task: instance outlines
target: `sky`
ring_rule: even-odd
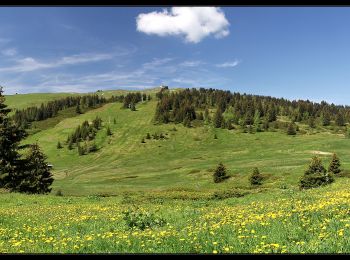
[[[223,89],[235,92],[281,97],[289,99],[307,99],[318,102],[324,100],[331,103],[350,105],[350,7],[168,7],[0,7],[0,85],[4,86],[5,94],[48,92],[87,92],[99,90],[152,88],[161,85],[167,85],[172,88],[181,87],[189,88],[198,87]]]

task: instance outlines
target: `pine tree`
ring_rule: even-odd
[[[340,173],[341,172],[340,165],[341,167],[340,161],[336,154],[334,153],[332,157],[332,159],[328,168],[328,172],[336,175]]]
[[[335,119],[335,122],[337,126],[344,126],[345,124],[345,120],[343,114],[340,112],[338,112]]]
[[[107,126],[107,131],[106,132],[107,136],[111,136],[112,134],[111,130],[109,126]]]
[[[261,185],[262,183],[263,178],[260,173],[257,167],[256,166],[253,170],[253,171],[249,179],[252,186],[253,185]]]
[[[326,126],[330,125],[330,117],[329,113],[326,112],[322,112],[321,117],[321,121],[323,126]]]
[[[217,183],[224,181],[227,177],[227,174],[226,167],[221,163],[220,162],[216,169],[213,175],[214,182]]]
[[[82,114],[82,113],[79,103],[78,103],[76,107],[76,113],[78,114]]]
[[[315,118],[312,116],[310,116],[308,122],[309,127],[314,128],[316,127],[315,122]]]
[[[73,149],[73,141],[71,137],[68,142],[68,149],[71,150]]]
[[[213,121],[215,129],[216,128],[220,128],[224,119],[222,115],[222,113],[220,109],[217,109],[216,113],[215,113]]]
[[[36,144],[31,145],[29,153],[25,160],[24,178],[21,179],[19,183],[15,189],[16,191],[34,194],[42,194],[52,192],[50,187],[54,180],[49,167],[46,161],[47,157],[41,152],[40,147]]]
[[[57,149],[62,149],[63,147],[60,142],[59,140],[57,144]]]
[[[308,168],[305,172],[303,177],[300,179],[299,186],[302,189],[306,189],[313,188],[332,183],[334,180],[333,175],[332,173],[328,173],[322,164],[322,163],[321,159],[317,157],[313,157],[310,163]]]
[[[290,135],[296,135],[296,131],[294,127],[294,124],[292,123],[291,122],[288,126],[287,130],[287,134]]]
[[[22,129],[10,119],[8,115],[11,111],[4,103],[6,98],[3,95],[3,89],[0,85],[0,187],[7,188],[11,190],[15,189],[18,182],[22,176],[22,169],[21,156],[19,152],[22,147],[20,146],[20,142],[27,136],[26,132]]]

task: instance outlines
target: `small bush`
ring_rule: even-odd
[[[61,189],[57,190],[57,191],[55,195],[58,196],[63,196],[62,190]]]
[[[213,175],[214,182],[217,183],[221,182],[228,178],[226,168],[222,163],[219,163],[219,164],[216,169]]]
[[[141,230],[145,230],[146,228],[159,227],[164,226],[166,223],[165,219],[159,216],[155,215],[155,213],[151,212],[143,211],[137,208],[135,209],[130,209],[123,212],[123,218],[129,228],[137,228]]]
[[[260,173],[257,167],[256,166],[253,170],[253,172],[250,177],[249,179],[252,186],[253,185],[261,185],[263,180],[263,178]]]

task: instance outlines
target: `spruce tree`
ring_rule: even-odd
[[[337,126],[344,126],[345,124],[345,120],[343,114],[340,112],[338,112],[335,119],[335,122]]]
[[[112,134],[111,130],[109,126],[107,126],[107,131],[106,132],[107,136],[111,136]]]
[[[63,148],[59,140],[57,144],[57,149],[59,149]]]
[[[263,178],[260,173],[257,167],[256,166],[253,170],[253,171],[249,179],[252,186],[253,185],[261,185],[262,183]]]
[[[294,127],[293,123],[290,123],[288,126],[287,130],[287,134],[290,135],[296,135],[296,131]]]
[[[46,161],[47,157],[42,153],[38,144],[31,145],[29,153],[25,160],[24,178],[22,178],[15,189],[17,191],[26,193],[37,194],[41,194],[48,193],[52,190],[50,187],[54,180],[49,167]]]
[[[310,116],[308,122],[309,127],[314,128],[316,127],[315,122],[315,118],[312,116]]]
[[[226,167],[221,163],[220,162],[216,169],[213,175],[214,182],[217,183],[221,182],[227,178],[227,174]]]
[[[323,126],[327,126],[330,125],[330,116],[328,112],[322,112],[321,117],[321,121]]]
[[[76,107],[76,113],[78,114],[82,114],[82,113],[79,103],[78,103]]]
[[[25,131],[12,122],[8,115],[12,111],[4,104],[5,98],[3,95],[3,89],[0,85],[0,187],[7,188],[11,190],[15,189],[18,182],[22,177],[22,168],[21,157],[19,153],[19,149],[24,148],[20,146],[21,140],[25,138],[27,135]]]
[[[332,159],[328,168],[328,172],[333,174],[337,175],[341,172],[340,165],[341,167],[340,161],[336,154],[334,153],[332,157]]]
[[[322,163],[321,159],[315,156],[316,157],[313,157],[309,165],[307,170],[305,171],[304,176],[300,179],[299,186],[302,189],[306,189],[313,188],[332,183],[334,180],[333,175],[332,173],[328,173],[322,164]]]
[[[222,113],[220,109],[217,109],[216,113],[215,113],[213,121],[215,129],[216,128],[220,128],[224,119],[222,115]]]

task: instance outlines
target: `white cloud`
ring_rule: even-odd
[[[206,63],[202,62],[203,61],[185,61],[181,63],[180,62],[180,66],[189,67],[196,67]]]
[[[87,54],[82,54],[63,57],[55,61],[47,62],[41,62],[32,57],[21,58],[16,60],[16,64],[12,66],[8,67],[0,68],[0,72],[16,72],[14,73],[34,71],[41,69],[55,68],[60,67],[66,65],[71,65],[91,62],[95,62],[99,61],[112,59],[115,56],[112,54],[103,54],[89,53]]]
[[[8,49],[2,50],[1,53],[2,55],[7,56],[13,56],[17,54],[17,50],[14,48],[10,48]]]
[[[235,61],[222,63],[220,64],[216,64],[216,67],[223,68],[234,67],[238,65],[238,64],[242,62],[238,60],[233,60]]]
[[[230,25],[221,9],[216,7],[172,7],[169,13],[167,9],[165,9],[161,12],[142,13],[138,15],[136,19],[138,31],[148,34],[154,34],[160,36],[168,36],[170,35],[185,36],[185,41],[193,43],[198,43],[206,37],[212,34],[217,38],[221,38],[226,36],[230,33],[228,27]]]

